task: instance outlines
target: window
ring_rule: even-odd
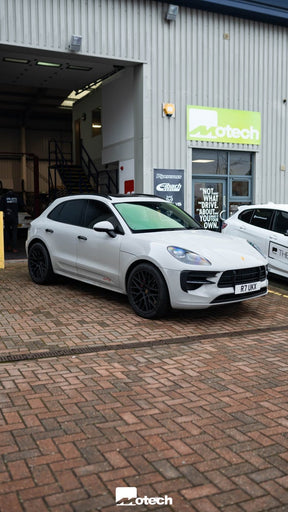
[[[59,222],[77,226],[82,226],[82,217],[83,209],[86,204],[86,200],[82,199],[77,199],[64,202],[53,209],[48,216],[49,219]]]
[[[244,222],[249,223],[250,223],[254,210],[252,209],[248,209],[250,210],[246,210],[239,215],[239,219]]]
[[[106,221],[111,222],[113,226],[118,233],[123,233],[123,230],[115,216],[109,207],[105,204],[99,201],[92,200],[88,200],[84,216],[84,227],[92,229],[95,224],[99,222]]]
[[[198,223],[185,212],[173,204],[164,202],[126,203],[115,203],[116,208],[130,228],[134,232],[142,232],[184,229],[199,229],[200,227]]]
[[[273,231],[286,235],[288,235],[288,212],[281,211],[277,211],[275,215],[275,219],[273,227]]]
[[[252,204],[253,190],[253,177],[254,153],[245,151],[236,151],[204,149],[192,148],[192,171],[193,197],[195,197],[194,189],[200,177],[204,181],[209,188],[209,182],[216,178],[222,179],[225,184],[225,189],[223,195],[223,203],[221,211],[221,218],[231,215],[242,205],[247,205]],[[193,211],[196,215],[196,204],[193,198]],[[220,216],[220,212],[214,214]]]
[[[249,197],[250,195],[250,183],[252,183],[248,180],[233,179],[231,182],[231,197],[236,198],[242,198]]]
[[[103,221],[109,220],[113,215],[109,207],[103,203],[96,201],[92,200],[88,200],[85,212],[84,219],[84,227],[90,228],[92,229],[95,223]]]
[[[251,222],[252,225],[265,229],[270,229],[271,221],[273,214],[273,210],[271,209],[255,209],[254,212]]]
[[[101,134],[102,130],[101,112],[101,108],[99,106],[98,108],[92,111],[92,137],[96,136]]]
[[[230,152],[230,175],[234,175],[232,176],[239,175],[237,176],[251,175],[252,173],[252,154],[247,152],[233,151],[234,152]]]
[[[192,158],[193,174],[202,175],[223,175],[227,174],[228,170],[228,153],[224,151],[209,150],[197,149],[193,149]]]

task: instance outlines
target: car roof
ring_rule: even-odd
[[[288,204],[276,203],[269,202],[269,203],[258,204],[250,205],[240,205],[237,211],[242,211],[246,209],[256,209],[254,208],[261,209],[273,209],[287,211],[288,213]]]
[[[156,195],[142,194],[131,194],[127,195],[121,194],[116,194],[114,195],[109,195],[108,197],[113,203],[116,202],[133,202],[141,200],[141,201],[148,202],[155,201],[155,200],[163,202],[168,202],[164,199]]]
[[[52,204],[55,206],[63,201],[81,199],[94,199],[101,200],[107,203],[132,202],[138,201],[140,200],[146,202],[151,202],[156,200],[162,202],[167,202],[166,200],[158,196],[146,194],[131,194],[127,195],[121,194],[113,194],[107,195],[95,194],[82,194],[63,196],[61,198],[57,198]]]

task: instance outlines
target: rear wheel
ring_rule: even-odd
[[[135,313],[142,317],[149,319],[159,318],[167,313],[170,304],[168,291],[166,283],[160,271],[152,265],[143,263],[136,266],[131,272],[128,279],[127,287],[127,291],[129,302]]]
[[[40,284],[45,284],[50,283],[54,275],[50,259],[50,257],[46,248],[42,243],[37,242],[29,249],[28,254],[28,267],[31,278],[35,283]]]

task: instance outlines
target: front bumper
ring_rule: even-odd
[[[262,296],[268,293],[267,266],[261,266],[248,269],[239,269],[224,271],[224,272],[196,270],[197,271],[182,271],[166,270],[166,279],[168,286],[172,308],[179,309],[204,309],[216,305],[226,304],[234,302],[238,302]],[[249,284],[255,283],[259,283],[258,289],[241,293],[235,293],[238,285]]]

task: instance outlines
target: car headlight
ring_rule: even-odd
[[[170,254],[178,260],[183,262],[184,263],[192,265],[202,265],[200,266],[207,265],[205,266],[211,265],[211,262],[207,259],[194,252],[175,246],[168,246],[167,249]]]

